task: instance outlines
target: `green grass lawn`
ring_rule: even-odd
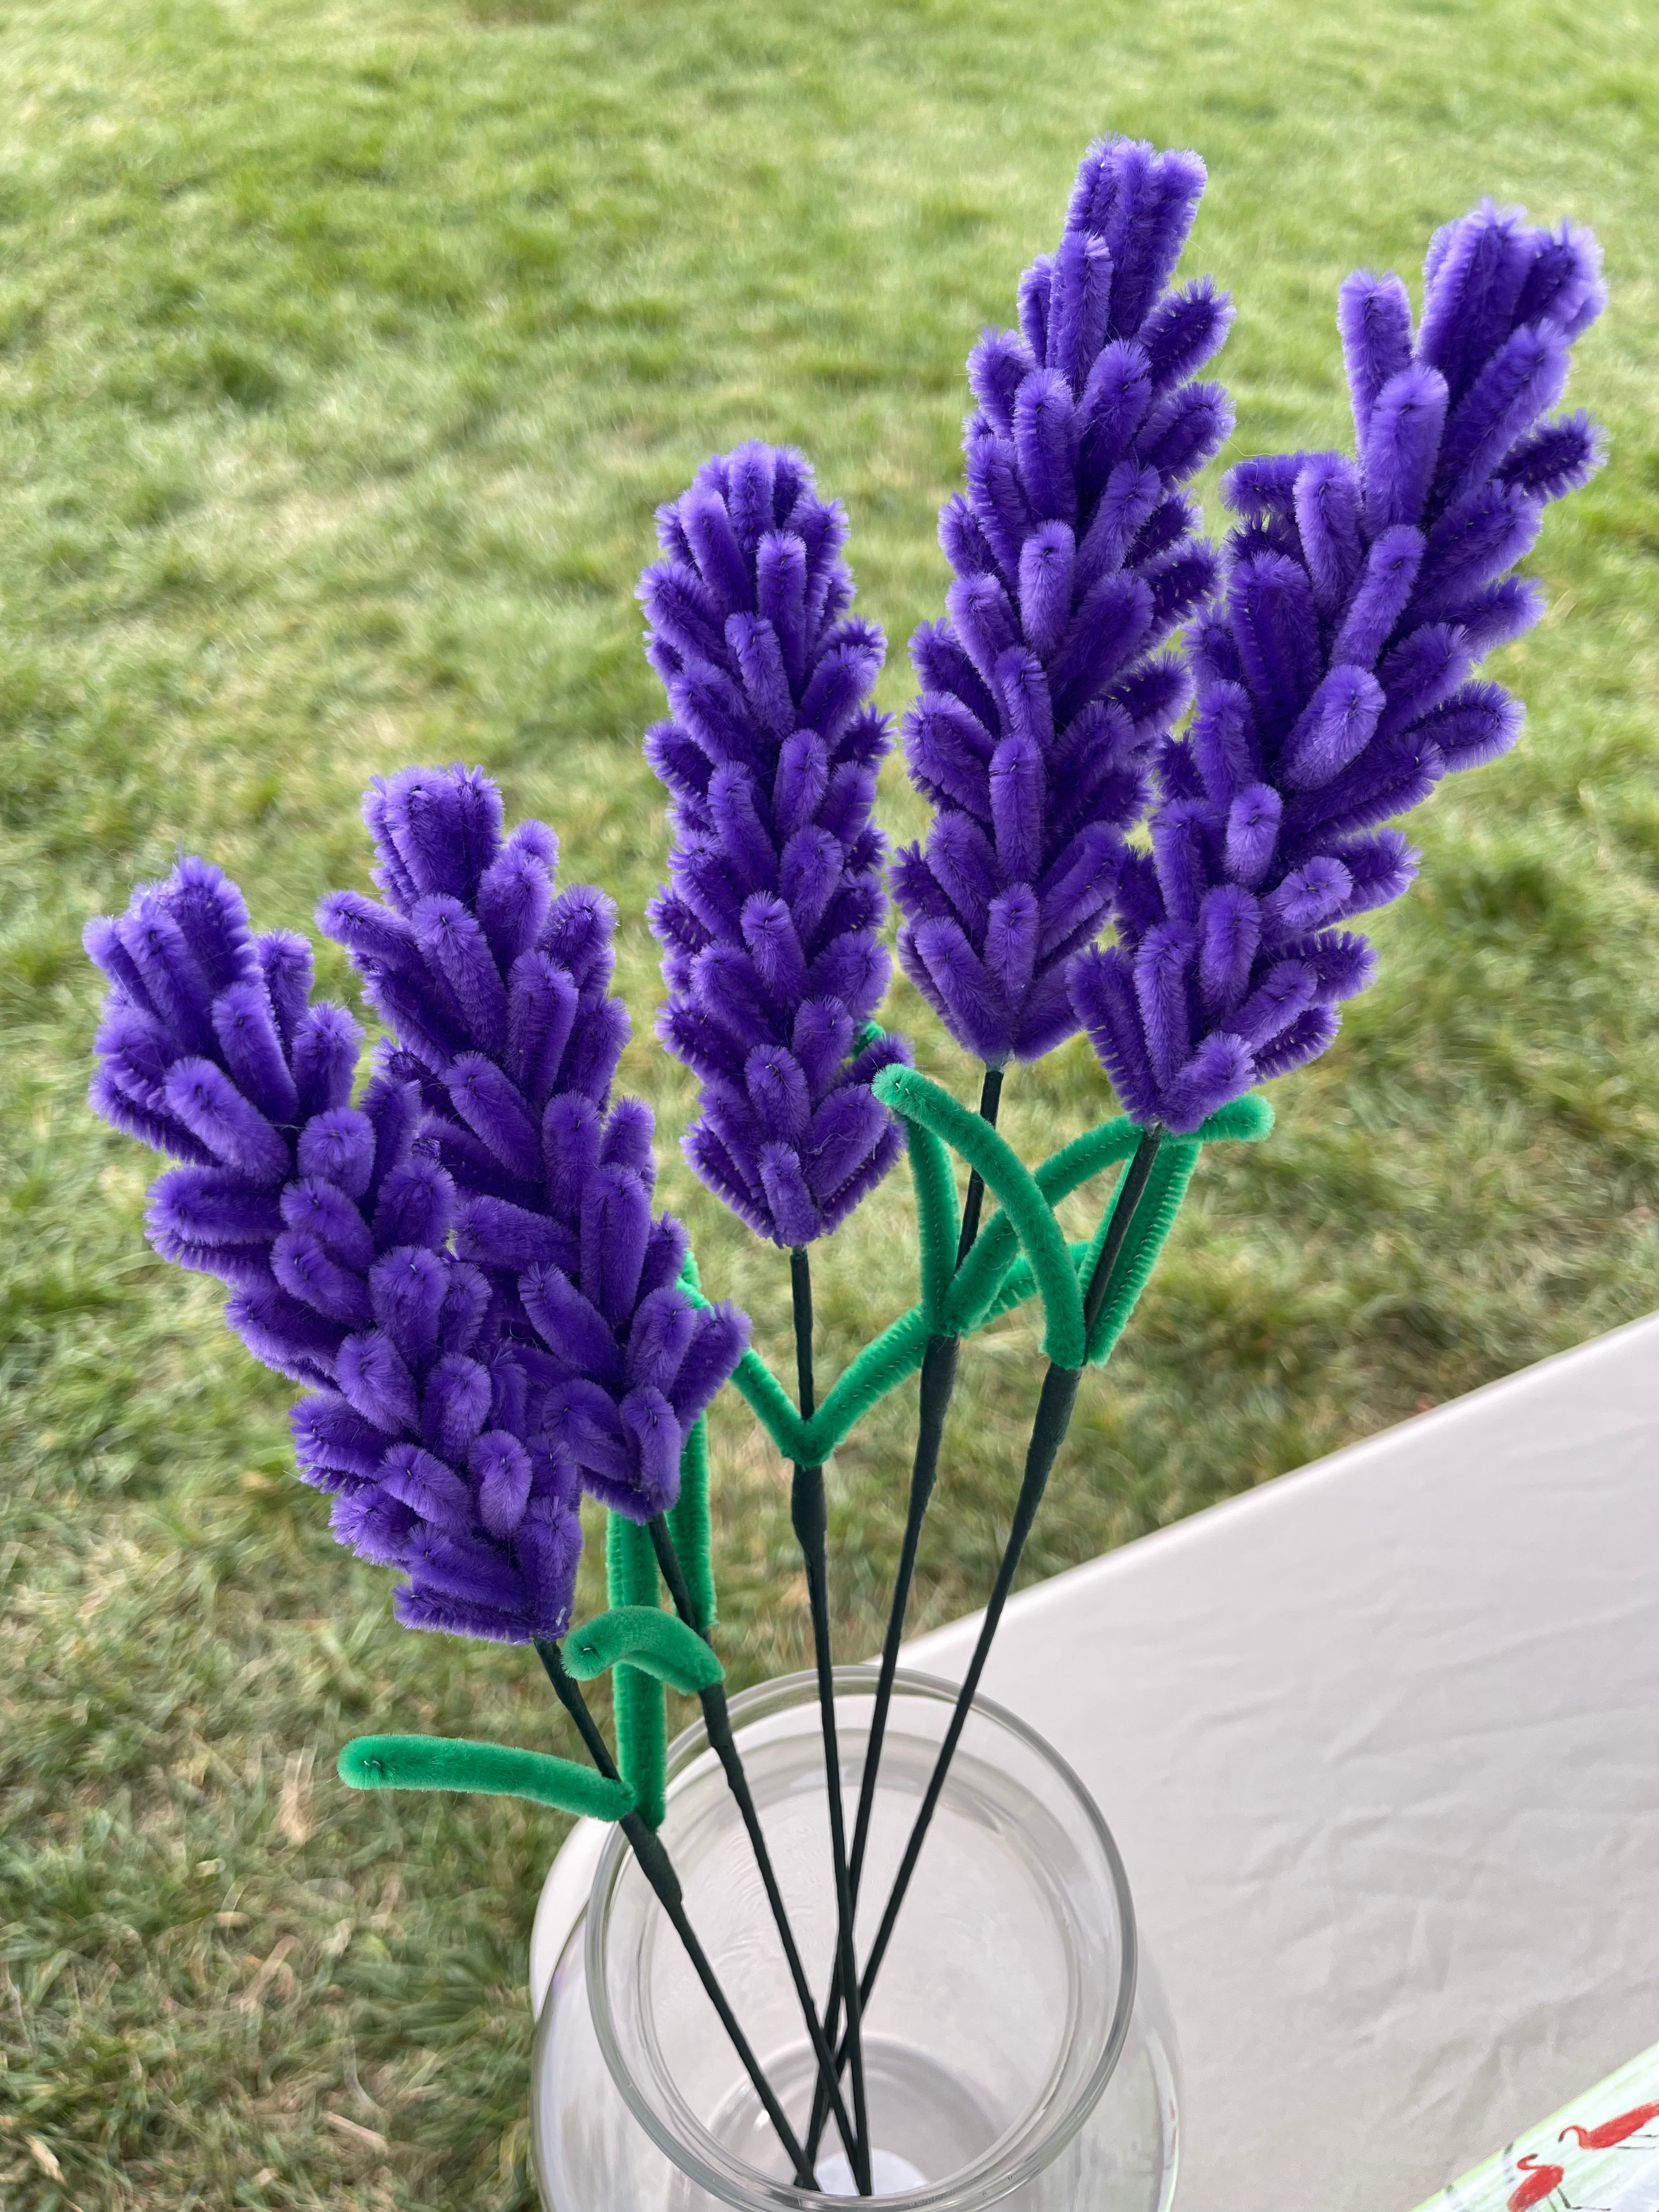
[[[638,736],[659,707],[631,593],[657,504],[714,448],[750,434],[799,441],[850,509],[862,605],[896,641],[881,696],[904,703],[908,631],[943,599],[934,509],[957,477],[964,352],[1057,229],[1075,159],[1103,127],[1200,149],[1212,179],[1188,261],[1235,288],[1236,457],[1345,437],[1333,294],[1361,261],[1418,270],[1428,231],[1486,191],[1593,222],[1607,244],[1612,306],[1581,349],[1573,395],[1611,427],[1612,465],[1550,520],[1535,561],[1551,611],[1500,670],[1531,706],[1524,747],[1425,810],[1423,883],[1378,928],[1384,969],[1324,1062],[1279,1086],[1273,1141],[1212,1155],[1128,1341],[1085,1399],[1028,1562],[1043,1575],[1659,1304],[1659,70],[1640,0],[893,0],[862,4],[531,0],[14,0],[0,12],[0,915],[4,1483],[0,1515],[0,2198],[9,2209],[526,2206],[526,1934],[556,1826],[510,1802],[349,1798],[331,1773],[343,1736],[367,1726],[433,1728],[565,1747],[546,1686],[523,1654],[397,1631],[386,1576],[349,1561],[290,1472],[284,1389],[223,1334],[216,1285],[165,1270],[140,1233],[149,1156],[94,1124],[82,1103],[96,995],[78,933],[185,844],[228,865],[266,924],[303,925],[325,887],[367,881],[356,799],[367,776],[410,760],[477,760],[563,836],[567,875],[613,890],[636,1033],[623,1077],[659,1107],[666,1195],[689,1216],[707,1282],[742,1299],[779,1346],[787,1273],[695,1187],[676,1150],[690,1087],[648,1041],[658,980],[642,914],[666,841]],[[975,1603],[1000,1547],[1034,1382],[1029,1322],[1011,1318],[968,1358],[918,1602],[925,1623]],[[800,1662],[805,1626],[781,1470],[734,1400],[713,1417],[726,1655],[740,1680]],[[842,1648],[872,1647],[900,1529],[912,1385],[842,1453],[831,1478]],[[910,1297],[896,1177],[818,1266],[825,1371]],[[1077,1045],[1011,1084],[1006,1125],[1030,1155],[1105,1109],[1092,1059]],[[972,1079],[903,990],[923,1065],[966,1092]],[[886,820],[908,831],[918,810],[890,763]]]

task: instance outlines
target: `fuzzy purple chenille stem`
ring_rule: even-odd
[[[611,994],[613,907],[587,886],[556,890],[556,841],[541,823],[527,822],[501,840],[500,793],[480,771],[410,769],[372,787],[365,805],[386,905],[346,892],[324,900],[319,925],[346,948],[398,1041],[387,1066],[416,1082],[424,1102],[423,1137],[456,1184],[455,1249],[491,1285],[491,1328],[527,1379],[529,1425],[606,1506],[644,1522],[676,1502],[684,1438],[745,1350],[749,1324],[733,1306],[697,1307],[680,1280],[689,1243],[672,1215],[653,1216],[653,1115],[640,1100],[611,1097],[615,1066],[629,1030],[623,1005]]]
[[[937,811],[925,845],[902,850],[893,869],[902,967],[960,1044],[993,1066],[1042,1056],[1078,1027],[1065,969],[1104,921],[1126,842],[1149,802],[1148,753],[1187,703],[1189,684],[1181,661],[1157,649],[1215,588],[1216,561],[1182,486],[1221,447],[1233,422],[1225,392],[1194,377],[1224,343],[1233,310],[1206,280],[1169,290],[1206,176],[1199,158],[1115,138],[1095,144],[1080,165],[1060,247],[1026,271],[1019,290],[1019,331],[987,330],[968,363],[975,409],[966,422],[967,489],[940,512],[940,541],[955,572],[943,621],[918,629],[910,651],[922,690],[904,720],[908,773]]]
[[[509,1348],[489,1341],[485,1277],[447,1248],[457,1196],[450,1175],[415,1144],[422,1110],[417,1086],[383,1072],[351,1103],[362,1032],[342,1007],[310,1002],[312,958],[305,940],[282,933],[252,938],[240,891],[210,863],[188,857],[165,883],[140,889],[125,916],[89,925],[86,946],[112,985],[98,1036],[92,1104],[118,1127],[181,1161],[152,1188],[149,1237],[163,1256],[230,1284],[227,1318],[258,1359],[314,1388],[295,1408],[294,1427],[302,1477],[335,1497],[332,1528],[360,1555],[404,1571],[396,1610],[409,1625],[510,1640],[561,1636],[568,1626],[580,1540],[577,1468],[526,1423],[527,1378]]]
[[[662,556],[641,578],[649,657],[666,690],[672,716],[647,733],[646,755],[672,794],[670,881],[649,909],[670,994],[657,1033],[700,1079],[701,1102],[684,1147],[694,1170],[751,1229],[781,1247],[804,1247],[836,1227],[893,1164],[902,1146],[898,1127],[869,1086],[880,1068],[910,1058],[903,1039],[863,1036],[886,990],[890,963],[883,942],[884,841],[871,819],[879,762],[891,744],[888,722],[868,702],[885,650],[881,631],[847,613],[853,597],[842,507],[818,498],[811,467],[793,451],[753,443],[707,462],[689,490],[657,516]]]
[[[1187,1133],[1231,1098],[1319,1054],[1337,1033],[1338,1007],[1370,980],[1375,954],[1365,939],[1335,926],[1401,896],[1419,859],[1392,820],[1424,800],[1441,776],[1498,757],[1517,741],[1523,709],[1500,685],[1472,678],[1480,656],[1528,630],[1542,610],[1538,586],[1510,573],[1536,538],[1545,504],[1584,483],[1600,461],[1599,434],[1583,415],[1550,416],[1565,386],[1571,345],[1604,304],[1595,240],[1567,226],[1551,233],[1488,203],[1437,234],[1427,257],[1423,318],[1414,334],[1404,283],[1359,271],[1342,286],[1339,320],[1352,404],[1358,456],[1297,453],[1243,463],[1224,488],[1240,525],[1230,534],[1224,605],[1194,626],[1190,648],[1199,699],[1190,731],[1159,747],[1151,854],[1124,858],[1115,902],[1117,944],[1079,955],[1069,971],[1073,1005],[1128,1114]]]

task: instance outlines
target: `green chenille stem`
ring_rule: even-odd
[[[921,1365],[917,1433],[901,1556],[891,1600],[864,1765],[849,1863],[849,1886],[853,1910],[856,1911],[886,1729],[924,1519],[936,1484],[944,1428],[958,1368],[958,1339],[936,1333],[929,1337]],[[921,1231],[922,1309],[937,1330],[955,1278],[975,1242],[984,1188],[982,1177],[973,1170],[960,1222],[956,1221],[954,1176],[949,1177],[947,1205],[938,1187],[933,1152],[944,1153],[936,1137],[931,1151],[919,1146],[919,1125],[907,1122]],[[1004,1077],[1002,1068],[987,1066],[981,1087],[979,1115],[992,1128],[996,1123]],[[832,2042],[839,2032],[842,1987],[838,1959],[825,2008],[824,2033]],[[824,2121],[824,2087],[836,2086],[833,2071],[816,2096],[807,2136],[807,2156],[815,2160]],[[935,1249],[945,1231],[943,1267]]]
[[[863,1972],[859,1997],[868,2003],[963,1729],[1054,1463],[1068,1431],[1081,1376],[1081,1364],[1067,1368],[1051,1359],[1043,1381],[1012,1522],[976,1644]],[[1155,1127],[1142,1130],[1118,1191],[1081,1299],[1086,1334],[1115,1302],[1115,1276],[1161,1148],[1163,1133]],[[846,2038],[836,2063],[844,2063]]]
[[[701,1633],[714,1626],[717,1617],[716,1593],[713,1566],[707,1417],[699,1415],[688,1433],[681,1455],[679,1494],[667,1515],[676,1556],[681,1564],[696,1605],[694,1625]],[[695,1256],[688,1250],[682,1269],[682,1280],[693,1297],[701,1300],[700,1279]]]
[[[848,2153],[860,2196],[872,2194],[862,2044],[836,1724],[828,1595],[827,1515],[823,1466],[795,1463],[792,1484],[791,1517],[801,1549],[807,1583],[817,1680],[837,1917],[837,1959],[848,1996],[847,2045],[852,2079],[854,2136]],[[809,1423],[815,1409],[811,1256],[804,1246],[791,1250],[791,1280],[799,1406]]]
[[[993,1304],[1016,1267],[1020,1245],[1012,1219],[1000,1212],[990,1223],[957,1274],[947,1305],[947,1320],[955,1334],[969,1334],[990,1317]],[[1066,1146],[1036,1169],[1033,1178],[1045,1200],[1052,1206],[1103,1170],[1130,1157],[1139,1135],[1137,1125],[1121,1118]]]
[[[854,2160],[854,2129],[845,2108],[834,2065],[830,2038],[819,2021],[731,1723],[726,1699],[718,1675],[699,1692],[708,1741],[720,1760],[745,1826],[819,2068],[819,2090],[832,2106],[850,2165]],[[708,1635],[696,1620],[693,1595],[677,1555],[667,1520],[660,1516],[649,1525],[659,1566],[679,1618],[674,1624],[684,1634]]]
[[[920,1365],[930,1331],[927,1316],[919,1304],[899,1317],[863,1349],[826,1395],[809,1429],[811,1463],[823,1464],[878,1401],[904,1382]]]
[[[921,1307],[931,1327],[938,1328],[955,1271],[961,1228],[951,1157],[939,1138],[916,1121],[904,1123],[917,1203]]]
[[[742,2030],[686,1914],[679,1882],[661,1839],[635,1810],[619,1822],[644,1874],[676,1931],[788,2157],[799,2188],[811,2189],[815,2180],[804,2153]],[[567,1668],[557,1644],[538,1638],[535,1646],[558,1698],[575,1725],[594,1765],[605,1778],[620,1784],[621,1776],[578,1685]]]
[[[1044,1352],[1056,1365],[1081,1366],[1086,1352],[1086,1338],[1077,1279],[1054,1210],[1031,1175],[995,1130],[939,1086],[913,1069],[891,1066],[880,1073],[872,1086],[884,1104],[905,1120],[918,1120],[948,1141],[981,1176],[1012,1220],[1033,1269],[1045,1310]]]
[[[1089,1322],[1089,1358],[1091,1364],[1103,1365],[1116,1346],[1150,1278],[1190,1184],[1202,1148],[1194,1140],[1165,1138],[1160,1146],[1115,1267],[1102,1270],[1098,1254],[1091,1247],[1084,1279],[1100,1291],[1092,1306],[1085,1297],[1085,1317]]]
[[[407,1735],[380,1735],[355,1738],[341,1750],[337,1765],[340,1778],[353,1788],[465,1791],[517,1796],[574,1816],[619,1821],[635,1809],[633,1792],[621,1778],[610,1779],[575,1762],[536,1752],[469,1740]]]
[[[708,1449],[706,1418],[700,1416],[689,1431],[681,1457],[679,1497],[667,1515],[675,1554],[681,1564],[694,1605],[691,1624],[700,1632],[714,1627],[717,1618],[716,1595],[712,1561]]]
[[[621,1771],[635,1793],[642,1818],[653,1830],[660,1826],[665,1810],[666,1732],[665,1699],[662,1682],[639,1668],[621,1664],[613,1674],[613,1707]],[[649,1535],[641,1526],[612,1511],[607,1516],[606,1543],[607,1595],[611,1607],[653,1607],[659,1605],[657,1564]]]
[[[732,1382],[785,1459],[822,1465],[872,1407],[921,1367],[932,1332],[920,1304],[893,1322],[860,1352],[823,1400],[811,1422],[803,1422],[784,1389],[756,1352],[746,1352]],[[1038,1286],[1027,1261],[1013,1259],[1020,1243],[1011,1220],[999,1213],[987,1225],[956,1280],[946,1310],[947,1334],[966,1336],[1036,1294]],[[1031,1179],[1051,1207],[1108,1164],[1128,1158],[1138,1139],[1137,1125],[1121,1119],[1074,1139],[1037,1169]],[[1273,1114],[1266,1101],[1253,1093],[1223,1109],[1203,1125],[1191,1142],[1260,1141],[1271,1132]],[[683,1281],[694,1303],[707,1305],[689,1262]],[[977,1218],[976,1176],[971,1176],[963,1218]]]
[[[571,1631],[564,1646],[565,1664],[574,1679],[586,1681],[624,1662],[684,1695],[704,1695],[721,1684],[724,1669],[708,1642],[689,1624],[653,1605],[615,1607]],[[669,1542],[665,1522],[651,1523],[653,1538],[660,1524],[665,1542]]]

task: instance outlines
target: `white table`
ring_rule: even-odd
[[[1188,2087],[1179,2212],[1404,2212],[1659,2037],[1659,1317],[1565,1354],[1024,1593],[1010,1605],[983,1686],[1044,1733],[1090,1785],[1122,1845],[1145,1936],[1170,1994],[1183,2046]],[[917,1641],[908,1664],[959,1677],[975,1632],[969,1620]]]

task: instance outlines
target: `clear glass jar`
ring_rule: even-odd
[[[969,1717],[866,2018],[864,2049],[877,2196],[907,2212],[969,2212],[997,2203],[1030,2212],[1168,2212],[1176,2175],[1178,2055],[1166,2010],[1137,1936],[1127,1881],[1111,1833],[1075,1774],[1024,1723],[982,1699]],[[783,2212],[843,2202],[853,2185],[832,2121],[818,2154],[819,2192],[801,2192],[717,2018],[618,1829],[606,1835],[586,1909],[563,1943],[538,2022],[532,2071],[532,2136],[537,2179],[549,2212]],[[816,2069],[748,1840],[701,1724],[672,1747],[664,1839],[683,1884],[688,1915],[793,2125],[804,2133]],[[799,1674],[734,1698],[732,1721],[810,1984],[826,1993],[836,1935],[824,1770],[814,1678]],[[955,1700],[951,1685],[901,1673],[890,1717],[856,1923],[860,1958],[872,1941]],[[837,1669],[836,1715],[849,1831],[873,1702],[874,1668]]]

